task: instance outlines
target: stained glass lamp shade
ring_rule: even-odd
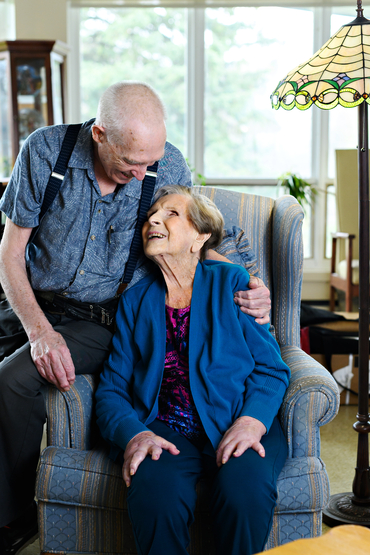
[[[339,104],[345,107],[355,107],[365,101],[370,104],[370,21],[362,17],[358,17],[356,21],[342,27],[336,34],[332,36],[320,50],[306,62],[300,65],[290,72],[278,85],[271,97],[273,107],[277,110],[280,106],[286,110],[290,110],[296,107],[301,110],[306,110],[314,104],[320,108],[328,110],[333,108]]]
[[[280,82],[271,96],[272,108],[290,110],[296,107],[300,110],[306,110],[313,105],[326,110],[334,108],[339,104],[347,108],[358,107],[358,123],[359,219],[359,388],[357,421],[353,426],[358,433],[358,444],[357,461],[352,493],[345,493],[332,496],[328,506],[324,511],[324,522],[332,526],[340,524],[360,524],[370,527],[370,486],[369,445],[368,436],[370,432],[369,397],[369,161],[368,138],[368,113],[367,106],[370,102],[370,21],[363,17],[362,0],[357,0],[357,18],[351,23],[340,28],[313,57],[293,70]]]

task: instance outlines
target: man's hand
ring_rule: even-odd
[[[224,435],[218,447],[216,454],[216,462],[219,467],[228,462],[231,456],[238,457],[242,455],[248,448],[253,448],[263,459],[265,456],[265,452],[264,448],[260,442],[262,437],[266,432],[266,427],[258,420],[254,418],[246,416],[244,416],[237,419]]]
[[[250,276],[249,285],[250,289],[245,291],[239,291],[235,293],[234,298],[235,303],[240,306],[241,310],[245,313],[254,317],[259,324],[265,324],[269,322],[270,318],[269,314],[271,309],[271,302],[269,289],[266,287],[261,279],[254,276]]]
[[[67,391],[75,380],[75,371],[70,352],[62,335],[52,329],[45,332],[40,336],[30,342],[31,352],[31,357],[38,371],[42,377],[57,387],[62,391]]]
[[[126,447],[124,455],[124,462],[122,470],[122,475],[127,487],[131,486],[131,478],[136,472],[141,462],[145,459],[147,455],[151,455],[152,460],[158,460],[162,453],[163,449],[169,451],[172,455],[176,455],[180,452],[174,444],[148,430],[140,433],[133,437],[129,442]]]

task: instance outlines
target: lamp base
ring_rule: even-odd
[[[344,524],[355,524],[370,527],[370,505],[357,505],[352,502],[354,496],[353,493],[342,493],[331,496],[328,505],[323,511],[323,522],[332,527]]]

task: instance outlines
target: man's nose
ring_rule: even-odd
[[[142,181],[144,178],[147,170],[147,166],[137,166],[131,170],[132,175],[139,181]]]

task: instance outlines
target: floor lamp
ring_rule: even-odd
[[[324,522],[331,526],[342,524],[359,524],[370,527],[370,480],[368,435],[370,431],[369,398],[369,167],[368,144],[368,105],[370,101],[370,20],[363,17],[362,0],[357,0],[357,16],[355,20],[339,29],[311,59],[292,70],[279,84],[271,96],[272,107],[276,109],[281,107],[288,111],[296,107],[301,110],[306,110],[314,104],[322,109],[329,110],[339,105],[350,108],[358,106],[359,229],[359,391],[357,421],[353,426],[358,434],[357,462],[353,484],[352,492],[332,496],[328,506],[324,511]]]

